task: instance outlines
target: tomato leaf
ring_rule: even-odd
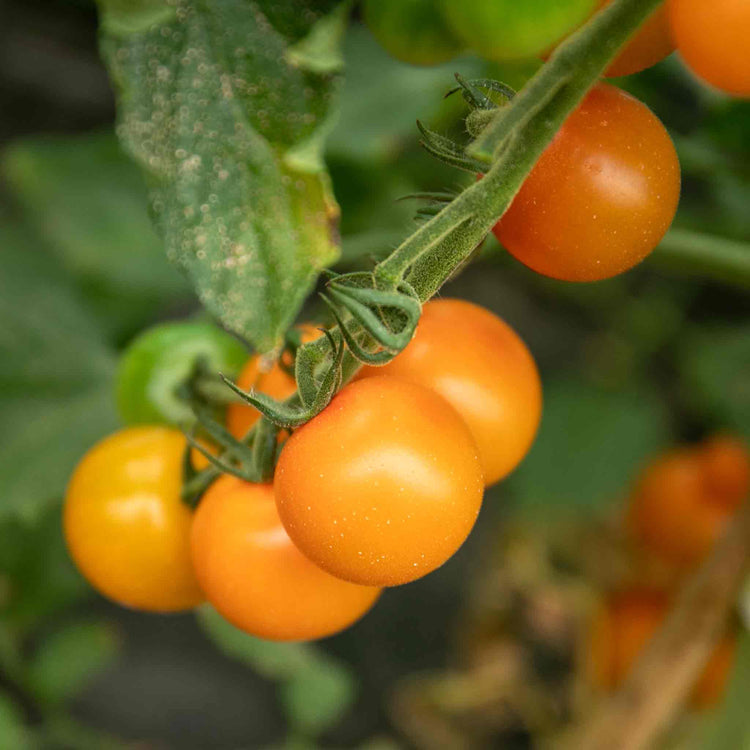
[[[118,647],[117,637],[111,627],[103,623],[92,622],[70,624],[44,640],[33,656],[28,666],[28,682],[35,695],[49,705],[59,704],[74,697],[98,674],[114,661]]]
[[[101,45],[118,93],[120,138],[144,171],[150,186],[154,219],[165,240],[168,257],[188,274],[206,308],[227,326],[265,352],[277,347],[319,272],[338,257],[337,208],[321,156],[322,142],[329,128],[331,103],[337,89],[341,62],[338,50],[348,7],[329,0],[297,2],[272,0],[215,0],[211,2],[179,0],[149,25],[140,24],[138,12],[158,10],[158,3],[137,3],[130,23],[124,9],[112,17],[112,3],[100,1],[104,12]]]
[[[0,750],[29,750],[36,745],[32,741],[31,731],[25,725],[21,709],[13,699],[3,691],[0,691]]]
[[[0,245],[3,249],[3,270],[0,276],[0,318],[3,322],[0,338],[0,414],[3,436],[0,446],[0,520],[11,517],[32,521],[50,504],[58,500],[63,492],[71,471],[86,449],[117,425],[112,394],[114,357],[95,318],[80,300],[57,262],[33,243],[27,234],[16,228],[1,227]]]
[[[127,335],[148,322],[168,305],[181,302],[192,296],[187,283],[166,259],[161,242],[149,219],[146,189],[141,172],[122,151],[113,132],[26,139],[13,144],[3,153],[2,172],[30,222],[50,249],[73,276],[104,323],[118,335]]]

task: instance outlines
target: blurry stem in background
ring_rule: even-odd
[[[681,708],[723,631],[750,567],[750,501],[746,501],[723,538],[718,543],[709,557],[682,589],[667,620],[651,641],[620,690],[580,727],[567,737],[563,747],[578,750],[644,750],[653,746]]]
[[[665,236],[652,256],[652,260],[667,267],[745,288],[750,288],[750,244],[682,229],[672,229]]]

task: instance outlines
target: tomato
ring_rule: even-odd
[[[91,449],[75,469],[67,489],[64,506],[64,530],[69,551],[78,568],[91,584],[105,596],[123,605],[148,611],[167,612],[190,609],[200,603],[203,597],[194,575],[190,558],[189,538],[192,512],[181,500],[181,466],[186,443],[182,433],[159,425],[126,428],[106,438]]]
[[[209,602],[231,623],[254,636],[276,641],[317,639],[331,635],[352,624],[371,608],[380,594],[379,588],[358,585],[338,579],[316,566],[295,547],[281,523],[275,503],[272,485],[251,484],[229,476],[222,476],[209,489],[203,497],[196,513],[191,535],[192,558],[197,576]]]
[[[592,683],[601,689],[612,690],[619,686],[627,676],[640,653],[663,622],[669,611],[669,598],[665,592],[646,589],[632,589],[610,595],[594,615],[589,633],[587,666]],[[726,634],[716,647],[691,693],[691,703],[694,708],[707,708],[713,706],[721,699],[734,659],[736,648],[736,638],[731,634]]]
[[[530,173],[508,209],[493,230],[499,240],[512,255],[535,271],[554,278],[571,281],[593,281],[611,277],[628,269],[646,257],[656,246],[669,227],[676,211],[680,189],[680,169],[675,149],[664,127],[645,105],[613,86],[601,84],[590,91],[582,103],[568,118]]]
[[[698,77],[727,93],[742,97],[750,97],[750,57],[747,49],[750,38],[750,4],[745,0],[717,0],[710,2],[703,0],[668,0],[668,10],[673,38],[680,54],[687,65]]]
[[[645,469],[633,494],[628,520],[635,537],[648,550],[679,565],[689,566],[701,560],[710,550],[727,525],[728,521],[750,491],[750,458],[746,446],[734,437],[718,436],[697,447],[677,449],[662,456]]]
[[[264,393],[278,400],[283,400],[293,395],[296,390],[296,380],[285,368],[291,368],[293,363],[288,353],[284,353],[280,361],[274,362],[267,367],[260,357],[254,355],[244,364],[236,384],[245,391],[253,389]],[[226,419],[228,430],[237,438],[243,438],[259,419],[260,413],[253,407],[243,404],[231,404],[227,409]],[[311,324],[305,324],[298,327],[301,343],[308,343],[322,335],[320,330]]]
[[[652,14],[630,39],[618,54],[607,69],[606,75],[610,77],[624,76],[639,72],[656,64],[669,55],[674,49],[666,7],[662,5]],[[601,5],[605,5],[611,0],[605,0]]]
[[[431,389],[448,401],[466,422],[478,447],[486,483],[490,485],[510,473],[527,453],[535,436],[541,418],[542,396],[540,378],[533,358],[522,340],[505,322],[487,310],[465,301],[453,299],[439,299],[425,304],[414,338],[403,351],[384,367],[363,367],[358,376],[391,375],[405,378]]]
[[[364,15],[366,23],[377,40],[392,56],[404,62],[416,65],[434,65],[450,60],[462,51],[463,46],[455,37],[444,20],[434,0],[366,0],[364,6]]]
[[[567,0],[563,3],[556,0],[487,0],[442,0],[444,13],[453,31],[473,50],[485,58],[502,61],[538,56],[580,25],[588,18],[596,4],[596,0]]]
[[[470,532],[480,508],[484,483],[477,449],[465,424],[451,406],[435,393],[419,385],[395,377],[381,376],[357,381],[343,388],[320,414],[294,432],[282,450],[274,482],[278,512],[289,535],[302,552],[321,567],[342,579],[368,585],[397,585],[420,578],[441,565],[458,549]]]
[[[176,389],[189,375],[197,359],[204,356],[211,370],[229,375],[237,373],[248,355],[245,348],[230,335],[211,323],[190,321],[167,323],[151,328],[140,335],[130,344],[123,355],[118,369],[116,389],[118,406],[122,417],[127,424],[180,424],[191,421],[194,417],[190,408],[177,394]]]

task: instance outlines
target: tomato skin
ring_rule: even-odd
[[[373,606],[382,591],[378,588],[358,585],[337,579],[316,566],[296,548],[281,524],[275,502],[272,485],[251,484],[226,475],[218,479],[204,495],[196,512],[191,535],[192,557],[197,577],[210,603],[232,624],[254,636],[274,641],[311,640],[329,636],[351,625]]]
[[[449,402],[467,424],[478,447],[486,483],[491,485],[510,473],[527,453],[537,432],[542,410],[542,394],[540,378],[534,360],[523,341],[506,323],[489,311],[463,300],[442,298],[425,303],[415,336],[406,348],[384,367],[362,367],[357,378],[387,375],[401,377],[431,389]]]
[[[106,438],[92,448],[77,466],[68,485],[64,506],[64,530],[69,552],[80,571],[97,590],[119,604],[141,610],[163,612],[187,610],[201,603],[203,596],[195,579],[190,558],[189,539],[192,512],[181,500],[181,466],[186,443],[182,434],[175,430],[159,426],[142,426],[122,430]]]
[[[248,391],[255,389],[277,400],[283,400],[293,395],[296,390],[296,382],[293,376],[288,373],[284,366],[289,367],[293,364],[287,351],[279,361],[273,363],[266,369],[262,359],[256,355],[249,358],[244,365],[236,382],[241,389]],[[253,407],[243,404],[232,404],[227,408],[226,419],[227,428],[231,434],[239,439],[243,438],[260,418],[260,413]],[[304,324],[298,327],[302,344],[313,341],[322,335],[320,330],[311,324]]]
[[[746,446],[738,439],[727,436],[718,436],[696,447],[676,449],[663,455],[649,465],[641,476],[632,498],[628,520],[632,532],[641,545],[653,553],[682,567],[690,567],[705,557],[724,530],[731,517],[750,491],[750,457]]]
[[[680,190],[680,168],[675,149],[664,127],[645,105],[613,86],[601,84],[593,88],[575,111],[571,114],[532,170],[508,209],[493,230],[501,244],[517,259],[537,272],[556,279],[581,282],[605,279],[627,270],[645,258],[656,246],[668,229],[676,212]]]
[[[117,375],[116,394],[119,411],[126,424],[180,424],[194,420],[191,408],[175,395],[175,389],[188,377],[198,357],[204,357],[212,370],[231,375],[238,372],[247,357],[247,351],[236,339],[213,324],[205,322],[186,321],[165,323],[148,329],[132,341],[121,358]]]
[[[316,564],[342,579],[367,585],[398,585],[420,578],[444,563],[466,539],[479,513],[484,485],[477,449],[461,417],[437,394],[412,382],[380,375],[351,383],[339,392],[326,409],[293,433],[281,452],[273,485],[280,517],[293,542]]]
[[[591,682],[599,688],[610,691],[618,687],[627,676],[645,646],[661,625],[668,614],[670,603],[668,595],[662,591],[636,588],[610,594],[595,613],[590,628],[588,644],[588,671]],[[693,687],[690,699],[693,709],[705,709],[715,705],[722,697],[736,652],[736,637],[728,633],[716,646],[703,671]]]
[[[672,38],[666,6],[662,5],[652,14],[630,39],[614,59],[606,71],[606,77],[619,77],[633,74],[653,66],[665,58],[674,51],[675,46]],[[606,0],[602,5],[608,4],[611,0]]]
[[[468,47],[487,59],[501,61],[514,60],[539,56],[584,22],[588,18],[596,4],[596,0],[566,0],[565,4],[554,0],[477,0],[443,0],[444,14],[450,26]]]
[[[668,10],[672,34],[680,55],[693,73],[707,83],[732,95],[750,98],[750,60],[747,49],[750,32],[750,4],[745,0],[716,0],[709,2],[702,0],[668,0]]]
[[[448,61],[461,52],[464,47],[455,37],[444,20],[434,0],[364,0],[364,15],[366,23],[377,40],[392,56],[404,62],[416,65],[435,65]]]

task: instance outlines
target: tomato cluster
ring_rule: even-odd
[[[750,490],[750,452],[743,441],[734,436],[716,435],[695,446],[678,448],[659,456],[646,467],[632,491],[627,516],[627,526],[639,554],[652,557],[662,572],[659,580],[640,580],[608,592],[593,614],[587,641],[586,666],[590,682],[600,689],[613,690],[624,680],[646,644],[663,623],[669,611],[673,584],[680,583],[685,574],[705,558]],[[708,708],[716,704],[722,696],[734,658],[736,638],[731,628],[718,643],[691,693],[691,706],[696,709]],[[664,568],[671,573],[664,579]]]
[[[303,640],[325,637],[353,623],[374,604],[382,588],[418,579],[443,564],[465,541],[479,513],[485,486],[507,475],[528,452],[541,417],[541,385],[535,363],[524,343],[506,323],[485,309],[461,300],[442,299],[427,303],[412,342],[384,368],[364,368],[353,382],[343,388],[321,413],[285,438],[272,483],[257,484],[224,474],[202,496],[195,514],[181,499],[182,469],[188,444],[173,427],[152,424],[129,427],[101,442],[84,457],[71,479],[65,502],[65,531],[71,554],[81,571],[100,592],[124,605],[155,612],[188,609],[206,599],[233,624],[257,636],[277,640]],[[140,374],[125,412],[138,415],[150,408],[154,388],[142,385],[150,368],[157,385],[170,380],[172,371],[190,372],[203,347],[184,347],[180,332],[159,330],[138,339],[123,359],[122,383],[130,371]],[[239,384],[282,399],[295,392],[288,351],[268,368],[258,357],[251,357],[240,371]],[[257,411],[234,403],[226,409],[226,427],[240,439],[257,421]],[[315,339],[321,331],[306,325],[295,334],[299,343]],[[158,338],[162,343],[157,359],[143,342]]]

